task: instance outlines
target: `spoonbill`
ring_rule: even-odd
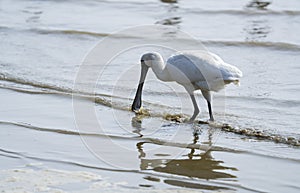
[[[169,57],[165,64],[163,57],[158,52],[145,53],[141,58],[141,73],[139,83],[134,100],[132,105],[131,110],[135,112],[139,110],[142,104],[142,91],[145,79],[149,68],[151,68],[158,79],[166,82],[170,81],[174,81],[183,86],[190,96],[194,107],[194,112],[189,121],[194,121],[199,113],[199,109],[194,94],[194,90],[201,90],[202,94],[207,101],[210,119],[210,121],[214,121],[211,102],[212,102],[212,95],[211,90],[216,92],[224,88],[226,84],[233,83],[238,83],[240,78],[242,77],[242,72],[236,67],[226,63],[217,55],[207,51],[187,51],[185,52],[179,52]]]

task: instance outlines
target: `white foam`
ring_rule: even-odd
[[[0,170],[0,188],[2,192],[9,193],[39,192],[52,193],[63,193],[68,192],[77,193],[91,193],[106,192],[110,193],[117,192],[131,193],[140,192],[144,192],[145,190],[150,193],[160,193],[164,192],[168,193],[174,192],[174,190],[162,189],[152,189],[139,187],[133,188],[126,187],[127,183],[125,182],[110,182],[104,179],[99,175],[95,173],[82,171],[71,171],[52,169],[42,169],[36,170],[25,168],[20,169]],[[193,192],[197,192],[196,190],[186,189],[176,190],[181,193]]]

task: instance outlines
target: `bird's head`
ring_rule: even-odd
[[[153,67],[155,66],[162,61],[163,61],[163,59],[161,55],[159,53],[155,52],[150,52],[152,53],[147,53],[142,56],[141,59],[141,64],[142,66],[145,65],[148,67]]]
[[[141,58],[141,73],[139,83],[135,97],[131,109],[133,111],[137,111],[140,109],[142,102],[142,91],[144,83],[149,67],[154,68],[162,62],[163,60],[162,56],[158,53],[154,52],[150,53],[148,53],[144,54]]]

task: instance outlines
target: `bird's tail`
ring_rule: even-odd
[[[225,64],[224,66],[223,64],[221,71],[225,84],[233,83],[237,85],[239,85],[239,79],[242,78],[243,74],[242,73],[238,68],[234,66],[229,64]]]

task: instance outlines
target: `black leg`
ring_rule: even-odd
[[[208,107],[210,119],[210,121],[214,121],[213,114],[212,115],[212,110],[211,103],[207,100]]]

